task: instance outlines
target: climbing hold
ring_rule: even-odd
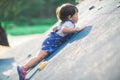
[[[118,9],[120,6],[120,4],[116,5],[117,7]]]
[[[39,72],[40,71],[49,63],[46,61],[45,61],[43,62],[42,62],[38,68]]]
[[[95,8],[94,4],[93,6],[92,6],[88,9],[91,10]]]
[[[30,54],[28,54],[27,58],[29,58],[33,55]]]
[[[104,7],[101,6],[97,8],[99,9],[98,10],[102,9]]]

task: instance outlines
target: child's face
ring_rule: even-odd
[[[75,23],[77,23],[78,19],[78,12],[76,12],[71,18],[71,20]]]

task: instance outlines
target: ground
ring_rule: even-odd
[[[5,52],[6,52],[10,49],[20,45],[21,44],[25,43],[26,42],[35,38],[37,38],[41,36],[41,34],[33,34],[31,35],[18,36],[8,36],[8,40],[10,45],[10,47],[0,45],[0,55]]]

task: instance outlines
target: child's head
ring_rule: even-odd
[[[78,9],[74,5],[68,3],[64,4],[57,8],[56,12],[58,20],[65,21],[65,20],[71,20],[76,23],[78,19],[78,16],[77,13],[78,13]],[[73,19],[76,19],[75,21]],[[74,17],[73,19],[71,18]],[[75,16],[75,17],[74,16]]]

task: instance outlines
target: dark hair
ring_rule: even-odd
[[[56,12],[58,20],[60,20],[65,21],[63,20],[68,20],[68,17],[69,15],[72,16],[77,12],[78,12],[78,11],[77,7],[69,3],[65,3],[67,4],[64,4],[57,8]]]

